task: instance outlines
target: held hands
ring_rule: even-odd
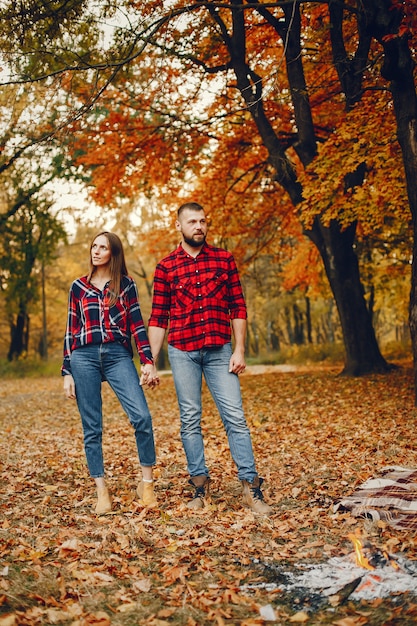
[[[150,364],[146,364],[142,366],[141,370],[140,385],[146,384],[148,387],[153,388],[159,384],[159,377],[156,370],[155,366]],[[65,375],[63,383],[64,391],[65,396],[69,399],[76,399],[75,388],[75,383],[72,375]]]
[[[160,380],[156,369],[155,365],[149,364],[145,364],[141,366],[141,370],[140,383],[142,385],[146,384],[149,388],[153,388],[159,385]]]

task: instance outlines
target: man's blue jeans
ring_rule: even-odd
[[[191,477],[209,475],[205,460],[201,423],[202,411],[202,379],[203,375],[220,414],[228,438],[231,454],[238,470],[238,479],[251,482],[257,476],[250,434],[243,411],[240,384],[237,375],[229,372],[229,364],[232,353],[231,343],[229,343],[219,348],[190,351],[183,351],[168,345],[168,353],[176,390],[180,412],[181,426],[181,438],[187,460],[188,470]]]
[[[76,398],[82,422],[84,437],[84,445],[88,468],[91,476],[95,478],[104,476],[104,469],[102,443],[103,422],[102,417],[102,398],[101,391],[102,381],[107,381],[115,393],[130,421],[134,429],[140,464],[144,466],[153,466],[156,460],[152,420],[143,390],[140,385],[138,374],[132,359],[126,348],[118,343],[106,343],[97,345],[90,345],[74,350],[71,355],[71,369],[75,384]]]

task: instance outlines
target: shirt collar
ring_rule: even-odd
[[[201,255],[205,255],[209,254],[210,246],[205,242],[202,247],[198,254],[195,258],[197,258]],[[180,243],[177,249],[177,253],[182,256],[188,257],[192,256],[186,251],[184,249],[181,243]]]

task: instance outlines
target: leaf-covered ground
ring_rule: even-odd
[[[270,519],[258,519],[240,505],[240,487],[218,416],[206,391],[204,429],[213,488],[212,506],[201,513],[191,512],[184,506],[190,495],[179,433],[177,405],[171,376],[164,376],[160,388],[147,394],[154,421],[158,453],[156,488],[160,507],[153,510],[141,509],[135,498],[138,468],[133,432],[112,392],[105,386],[105,454],[109,483],[116,504],[112,515],[97,517],[91,513],[96,494],[85,467],[80,421],[75,404],[64,399],[61,378],[0,381],[0,626],[17,624],[128,625],[182,625],[229,624],[247,626],[265,623],[260,607],[273,606],[277,623],[337,624],[341,626],[417,623],[417,599],[408,595],[359,603],[348,601],[315,610],[298,610],[281,592],[254,585],[267,579],[255,560],[292,564],[300,561],[317,562],[353,551],[347,534],[357,531],[371,537],[376,546],[417,559],[416,535],[397,531],[383,524],[371,524],[332,510],[334,502],[389,464],[417,467],[416,422],[410,364],[388,374],[355,379],[338,376],[338,369],[318,369],[284,373],[268,369],[249,372],[241,377],[246,413],[252,433],[259,473],[265,478],[265,496],[275,511]]]

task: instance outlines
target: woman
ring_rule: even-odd
[[[69,294],[68,317],[64,345],[64,359],[62,369],[64,380],[64,391],[68,399],[76,399],[82,422],[85,452],[89,471],[96,483],[97,495],[96,515],[111,512],[112,502],[105,480],[102,445],[102,402],[101,387],[102,381],[107,381],[117,396],[134,429],[142,476],[137,489],[140,503],[145,506],[153,506],[157,504],[153,488],[153,467],[156,462],[152,420],[141,384],[153,387],[159,383],[140,309],[135,282],[128,276],[122,244],[118,236],[110,232],[101,232],[93,239],[90,249],[90,270],[88,275],[77,279],[72,283]],[[133,360],[131,336],[133,336],[141,361],[141,376],[140,381]]]

